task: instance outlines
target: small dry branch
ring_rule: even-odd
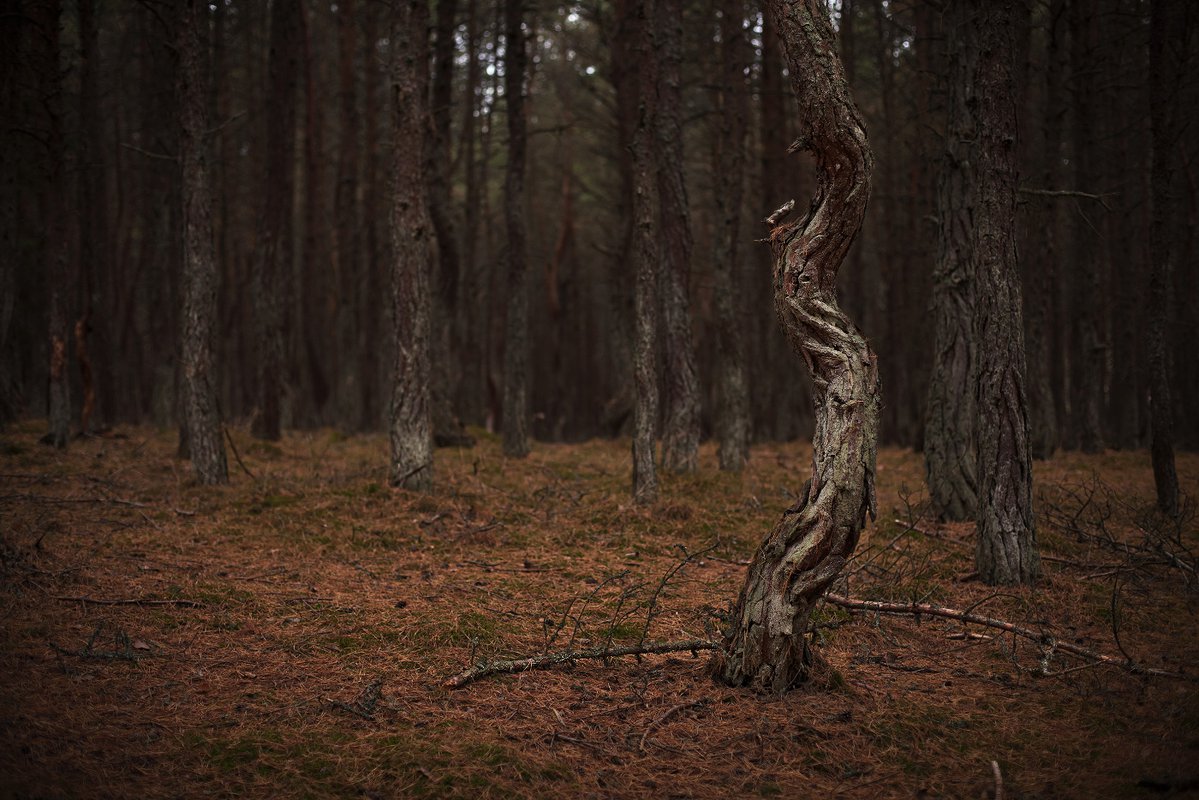
[[[446,688],[460,688],[483,678],[499,674],[511,674],[534,670],[543,670],[585,659],[605,659],[615,657],[683,652],[695,653],[701,650],[713,650],[720,646],[718,642],[710,640],[690,640],[686,641],[648,642],[639,645],[558,651],[521,659],[480,663],[471,668],[449,678],[442,684]]]
[[[183,599],[140,599],[136,598],[118,599],[93,598],[84,596],[54,596],[55,600],[95,605],[111,605],[178,606],[198,608],[202,607],[202,603],[196,601]]]
[[[1094,662],[1112,665],[1133,673],[1189,680],[1196,680],[1195,677],[1181,673],[1147,667],[1134,662],[1097,652],[1073,643],[1060,641],[1046,633],[1017,625],[1013,623],[960,610],[916,602],[902,603],[862,600],[830,593],[824,596],[827,602],[848,609],[900,615],[940,617],[997,629],[1046,646],[1053,650],[1069,653]]]

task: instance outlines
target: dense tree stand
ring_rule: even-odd
[[[722,647],[714,657],[712,667],[715,677],[731,685],[747,685],[762,691],[784,692],[806,679],[813,661],[804,639],[812,609],[853,552],[868,514],[874,515],[874,476],[880,404],[877,361],[867,341],[836,304],[836,274],[863,221],[874,163],[860,115],[851,98],[827,11],[822,0],[777,0],[768,6],[783,40],[803,123],[808,127],[792,149],[807,148],[816,156],[817,187],[810,210],[804,221],[777,225],[771,232],[776,310],[790,342],[809,367],[815,390],[814,470],[796,505],[788,510],[756,551]],[[774,226],[790,211],[790,203],[766,220]]]

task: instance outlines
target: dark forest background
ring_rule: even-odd
[[[0,5],[0,178],[0,417],[46,416],[49,370],[66,358],[75,430],[138,421],[177,425],[183,264],[178,73],[174,12],[168,2],[5,0]],[[388,301],[393,257],[388,3],[220,0],[209,6],[211,161],[218,292],[214,345],[223,418],[249,420],[261,412],[260,317],[277,304],[283,328],[280,419],[283,427],[337,426],[349,432],[385,427],[393,344]],[[1146,332],[1151,316],[1165,318],[1177,445],[1199,448],[1199,387],[1199,263],[1195,233],[1199,211],[1195,10],[1184,4],[1175,71],[1164,87],[1174,113],[1170,301],[1148,304],[1151,253],[1150,4],[1142,0],[1031,0],[1018,4],[1015,36],[1019,166],[1018,246],[1023,288],[1030,419],[1035,450],[1144,447],[1150,434]],[[629,100],[637,92],[628,48],[634,3],[613,2],[525,5],[529,334],[532,433],[544,441],[627,433],[632,407],[633,268],[630,253],[631,182]],[[705,435],[716,426],[720,263],[733,264],[755,439],[808,437],[812,420],[806,374],[775,321],[765,226],[758,221],[791,197],[804,206],[813,186],[804,159],[786,152],[799,126],[778,40],[756,3],[693,0],[684,4],[681,126],[691,236],[689,301]],[[920,447],[933,344],[930,304],[938,238],[937,180],[946,149],[947,47],[956,35],[936,0],[843,0],[833,5],[843,59],[878,161],[864,229],[841,273],[841,304],[875,344],[883,376],[883,442]],[[438,235],[432,353],[435,427],[501,425],[507,287],[504,184],[508,145],[504,8],[494,0],[438,0],[430,17],[429,203]],[[730,72],[720,21],[740,15],[743,41]],[[722,240],[730,212],[741,227],[732,253]],[[66,330],[65,352],[54,353],[48,330]],[[728,136],[728,124],[740,119],[745,136]]]

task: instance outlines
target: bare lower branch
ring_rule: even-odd
[[[1058,651],[1066,652],[1096,662],[1119,667],[1133,673],[1195,681],[1197,677],[1181,673],[1147,667],[1131,661],[1100,653],[1078,645],[1057,640],[1048,633],[1027,628],[1006,621],[979,615],[960,610],[921,603],[902,603],[862,600],[829,593],[824,596],[828,602],[847,609],[871,611],[890,614],[940,617],[983,626],[1003,631],[1047,646]]]
[[[535,670],[543,670],[585,659],[602,659],[632,655],[662,654],[677,652],[697,652],[701,650],[713,650],[720,646],[718,642],[707,640],[690,640],[667,642],[648,642],[640,645],[559,651],[521,659],[482,663],[449,678],[442,684],[446,688],[460,688],[483,678],[498,674],[509,674]]]

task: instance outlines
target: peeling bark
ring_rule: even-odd
[[[837,306],[835,285],[838,270],[864,219],[873,161],[861,117],[850,96],[844,70],[836,52],[834,32],[823,0],[773,0],[769,5],[786,50],[791,78],[805,130],[792,149],[808,148],[816,157],[816,191],[804,220],[777,225],[771,232],[776,310],[789,340],[807,364],[814,383],[816,417],[812,474],[796,505],[786,512],[760,546],[750,567],[722,646],[712,660],[713,675],[730,685],[747,685],[761,691],[783,692],[806,679],[815,661],[805,642],[812,608],[839,573],[855,547],[867,516],[875,513],[874,477],[880,404],[877,361],[866,339]],[[777,212],[768,221],[775,224],[784,214]]]

